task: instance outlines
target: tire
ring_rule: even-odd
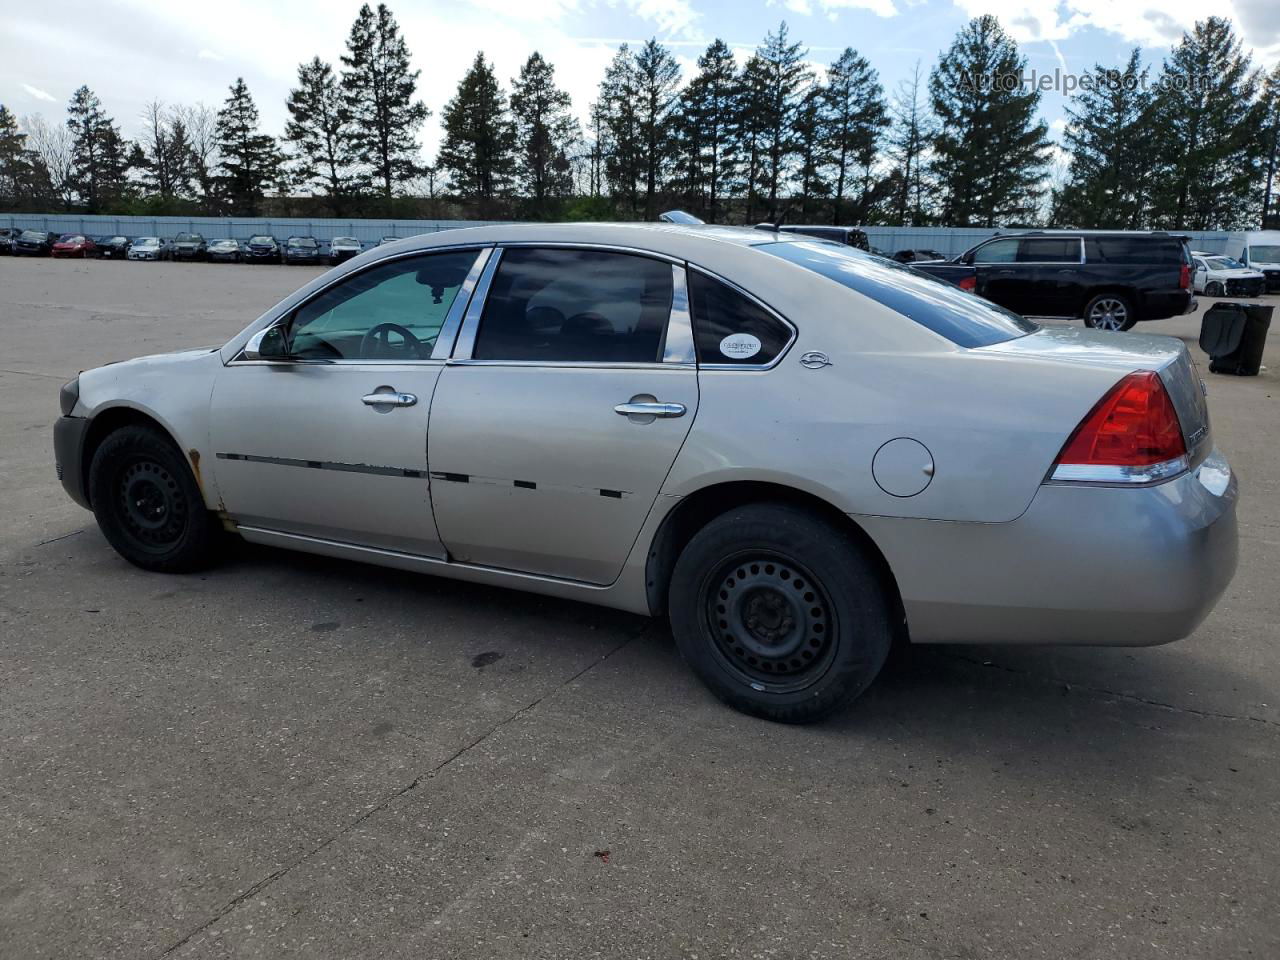
[[[1136,323],[1131,304],[1125,297],[1111,293],[1103,293],[1092,298],[1086,306],[1083,317],[1085,324],[1089,328],[1114,332],[1129,331]]]
[[[1215,281],[1206,285],[1205,295],[1211,297],[1222,297],[1226,294],[1222,283]]]
[[[184,457],[168,438],[145,426],[126,426],[108,435],[98,447],[91,462],[89,477],[90,498],[99,527],[111,546],[128,561],[150,571],[177,573],[201,569],[214,559],[221,530],[208,512],[198,485]]]
[[[802,723],[816,722],[856,698],[876,678],[893,644],[892,604],[879,575],[857,541],[809,511],[784,504],[756,504],[736,508],[710,522],[691,539],[674,566],[669,594],[670,617],[676,643],[684,660],[719,699],[739,711],[777,722]]]

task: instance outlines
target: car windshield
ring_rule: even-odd
[[[331,245],[355,245],[359,242],[353,238],[347,237],[336,237],[331,241]]]
[[[1253,245],[1249,247],[1251,261],[1257,261],[1271,263],[1275,263],[1280,262],[1280,246],[1276,245]]]
[[[228,239],[218,239],[210,242],[212,246],[228,246],[235,245],[235,241]]]
[[[31,231],[30,230],[22,232],[21,239],[32,241],[42,241],[46,239],[46,235],[36,231]]]
[[[249,243],[254,244],[269,244],[274,242],[273,238],[268,236],[254,236],[250,238]]]
[[[861,294],[905,316],[962,347],[980,347],[1017,338],[1037,330],[1037,325],[991,302],[906,266],[868,254],[847,246],[820,241],[766,243],[755,248],[810,270]]]
[[[59,242],[66,243],[80,243],[85,241],[82,235],[65,234],[59,237]]]
[[[1209,257],[1204,260],[1210,270],[1223,270],[1238,269],[1242,267],[1242,264],[1228,257]]]
[[[318,246],[317,241],[309,238],[294,238],[289,241],[290,245],[298,247],[314,247]]]
[[[175,242],[198,242],[202,239],[199,235],[185,233],[177,235]]]
[[[159,238],[153,237],[143,237],[136,240],[133,245],[138,246],[146,247],[159,245]]]
[[[128,242],[127,238],[123,236],[117,236],[110,238],[109,242],[115,244]]]

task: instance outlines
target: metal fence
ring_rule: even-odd
[[[183,232],[199,233],[208,239],[228,237],[243,241],[252,235],[265,234],[282,239],[292,235],[311,236],[324,242],[338,236],[352,236],[367,246],[385,237],[401,237],[501,222],[474,220],[395,220],[292,218],[128,217],[40,214],[0,214],[0,226],[60,233],[75,232],[96,236],[109,235],[172,237]],[[947,257],[955,256],[994,234],[1021,231],[977,228],[865,226],[870,244],[890,253],[903,249],[936,250]],[[1192,248],[1210,253],[1224,253],[1228,231],[1181,231],[1192,238]]]

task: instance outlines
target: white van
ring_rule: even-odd
[[[1232,233],[1227,240],[1225,252],[1228,256],[1240,261],[1246,265],[1264,273],[1267,281],[1266,286],[1268,292],[1280,292],[1280,230]]]

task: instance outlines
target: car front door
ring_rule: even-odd
[[[427,444],[433,506],[441,540],[455,561],[598,584],[616,580],[696,415],[699,390],[689,323],[684,266],[662,259],[602,249],[511,246],[494,254],[464,321],[455,352],[437,383]]]
[[[443,558],[444,554],[432,515],[426,457],[431,398],[450,345],[469,295],[491,250],[465,249],[407,256],[381,262],[347,277],[303,303],[285,320],[283,360],[232,359],[216,378],[211,402],[210,427],[216,482],[226,513],[245,526]]]

